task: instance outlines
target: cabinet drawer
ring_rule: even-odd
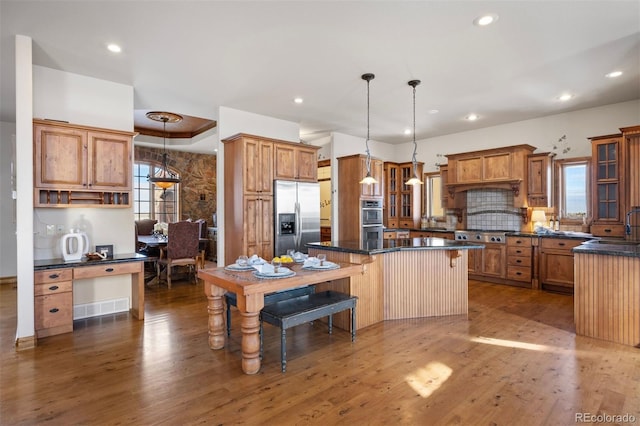
[[[414,222],[412,221],[405,220],[401,220],[399,223],[399,228],[414,228]]]
[[[128,274],[142,272],[143,262],[128,262],[130,263],[111,264],[99,265],[95,266],[74,268],[74,279],[82,279],[107,276],[112,275]]]
[[[34,284],[44,284],[60,282],[67,281],[72,281],[73,269],[69,268],[64,269],[59,269],[43,270],[34,272]]]
[[[383,238],[386,239],[395,239],[396,237],[396,232],[383,232]]]
[[[428,232],[412,231],[410,233],[410,238],[428,238],[433,236],[434,235]]]
[[[507,279],[518,281],[531,282],[531,269],[528,267],[512,266],[508,266],[507,271]]]
[[[508,236],[507,239],[507,245],[511,247],[512,246],[531,247],[532,245],[531,238],[527,237],[528,238],[522,237]]]
[[[35,329],[37,330],[50,328],[68,325],[72,325],[72,304],[73,298],[71,292],[57,294],[40,296],[34,297],[35,321]]]
[[[570,251],[570,249],[579,245],[584,241],[580,240],[570,240],[566,239],[546,238],[541,238],[541,249],[543,250],[547,249],[548,250],[563,250]]]
[[[387,219],[387,225],[385,225],[389,228],[398,228],[398,220],[396,219],[392,219],[394,220],[389,219],[388,221]]]
[[[617,224],[615,225],[591,225],[590,231],[592,235],[596,236],[625,237],[625,229],[623,225]]]
[[[519,246],[514,247],[508,246],[507,249],[508,257],[515,256],[529,257],[530,258],[532,254],[532,248],[530,247],[517,247]]]
[[[515,266],[530,267],[532,262],[531,257],[521,256],[509,256],[507,261],[509,266]]]
[[[34,289],[34,295],[37,296],[48,295],[62,293],[67,292],[71,292],[73,286],[72,281],[63,281],[61,282],[55,282],[44,284],[35,284]]]
[[[410,231],[397,231],[396,234],[396,238],[410,238]]]

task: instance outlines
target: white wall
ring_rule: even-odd
[[[438,158],[436,154],[451,154],[521,144],[526,144],[536,147],[538,152],[551,151],[553,145],[561,136],[566,135],[567,146],[572,147],[566,154],[558,153],[556,159],[586,156],[591,156],[591,145],[588,137],[619,133],[619,128],[640,124],[640,100],[626,102],[571,112],[459,133],[417,141],[417,160],[425,162],[425,172],[436,171],[435,162],[440,159],[446,164],[447,158]],[[412,146],[406,143],[403,147]]]
[[[218,113],[218,129],[219,141],[239,133],[251,134],[286,141],[299,142],[299,124],[226,107],[220,107]],[[224,144],[219,142],[217,158],[217,204],[218,238],[217,242],[218,264],[225,265],[224,236],[224,153]]]
[[[17,273],[16,208],[16,202],[12,195],[13,190],[15,190],[15,174],[12,178],[12,169],[15,165],[16,158],[15,147],[16,127],[14,123],[0,122],[0,210],[0,277],[15,277]]]
[[[32,137],[32,117],[56,119],[78,124],[129,131],[133,131],[133,87],[38,66],[32,66],[29,62],[29,87],[17,88],[17,98],[29,100],[28,132],[18,130],[17,152],[19,176],[33,176]],[[114,244],[114,253],[133,253],[135,249],[133,214],[133,207],[120,209],[78,208],[59,209],[45,208],[34,209],[31,202],[32,223],[18,220],[18,235],[29,235],[30,246],[26,252],[18,248],[18,265],[29,264],[30,280],[18,274],[18,294],[24,286],[32,288],[29,297],[18,298],[18,325],[17,338],[33,336],[33,259],[60,258],[59,236],[46,236],[46,224],[64,225],[65,231],[77,226],[81,220],[86,222],[92,249],[95,244]],[[84,280],[74,286],[74,302],[79,303],[130,297],[131,280],[127,275],[96,280]],[[33,183],[30,179],[28,187],[18,187],[19,200],[33,198]],[[18,121],[25,119],[19,113]],[[31,322],[27,327],[20,326]]]

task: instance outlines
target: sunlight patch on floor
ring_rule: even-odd
[[[424,367],[419,369],[413,373],[405,376],[406,383],[423,398],[427,398],[443,384],[451,375],[453,370],[445,364],[438,362],[431,362]]]
[[[523,349],[538,351],[550,352],[554,349],[546,345],[542,345],[522,342],[510,340],[506,340],[486,337],[479,336],[481,337],[473,337],[469,339],[473,342],[493,345],[498,346]]]

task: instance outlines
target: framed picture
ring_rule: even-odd
[[[105,251],[108,258],[113,258],[113,245],[96,245],[95,250],[97,253],[101,253],[101,254]]]

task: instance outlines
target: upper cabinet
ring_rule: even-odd
[[[628,176],[626,180],[628,183],[628,191],[626,199],[627,203],[627,207],[625,211],[628,212],[635,208],[640,208],[640,126],[621,128],[626,148]],[[640,240],[640,214],[629,215],[630,233],[630,238],[634,240]],[[626,220],[626,212],[625,214],[625,222]]]
[[[418,185],[405,185],[405,182],[414,175],[412,163],[402,163],[384,162],[385,185],[384,189],[385,199],[385,218],[386,226],[390,228],[419,228],[421,215],[421,200],[422,186]],[[423,169],[423,163],[417,163],[417,176],[422,177]]]
[[[591,229],[592,234],[600,236],[614,236],[619,237],[624,236],[624,199],[625,193],[622,178],[624,174],[623,138],[621,134],[590,138],[592,145],[592,203],[593,221]]]
[[[241,161],[242,167],[234,172],[242,172],[242,187],[242,191],[247,194],[254,194],[271,195],[273,191],[273,153],[274,149],[273,142],[255,137],[248,136],[237,139],[231,138],[228,140],[238,140],[237,144],[241,149],[236,148],[236,153],[242,153],[240,157],[236,157],[234,161]]]
[[[447,190],[451,198],[455,197],[457,192],[462,192],[467,190],[481,187],[511,189],[514,194],[514,206],[521,207],[527,205],[527,158],[536,149],[531,145],[517,145],[500,148],[457,154],[447,155],[448,163]]]
[[[132,139],[135,133],[39,120],[34,120],[34,206],[42,207],[129,207],[131,202],[132,180]]]
[[[527,161],[528,165],[527,169],[528,173],[528,199],[530,207],[551,207],[552,203],[552,161],[553,155],[547,152],[529,155]]]
[[[317,152],[318,148],[314,147],[297,144],[275,144],[275,179],[282,179],[302,181],[317,182]]]

